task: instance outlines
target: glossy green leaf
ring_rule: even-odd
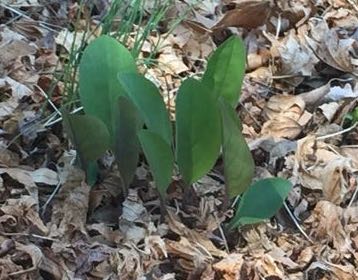
[[[137,134],[141,128],[143,123],[139,116],[136,107],[131,100],[124,96],[120,96],[117,101],[116,120],[115,140],[114,151],[118,165],[119,170],[125,186],[127,189],[134,176],[139,158],[140,146]]]
[[[221,96],[225,98],[232,106],[236,106],[239,100],[240,93],[245,72],[246,54],[245,47],[242,41],[237,37],[233,36],[227,40],[213,53],[209,59],[207,68],[202,80],[207,86],[213,90],[217,97]]]
[[[166,191],[171,181],[174,162],[174,158],[173,153],[170,146],[162,137],[155,133],[148,130],[141,130],[138,134],[140,142],[152,172],[154,180],[160,194],[164,198],[166,195]]]
[[[268,178],[256,182],[252,185],[249,188],[243,195],[239,203],[239,206],[234,217],[230,223],[231,228],[237,227],[242,225],[258,223],[275,215],[278,210],[282,207],[283,203],[287,197],[292,188],[292,184],[287,180],[280,178]]]
[[[169,144],[171,145],[172,141],[172,132],[167,109],[157,87],[150,81],[143,76],[138,74],[125,73],[118,76],[118,77],[121,84],[130,98],[137,107],[146,125],[149,130],[158,134]]]
[[[206,174],[213,166],[218,158],[221,142],[221,123],[220,114],[216,100],[205,85],[194,79],[187,79],[182,84],[177,95],[176,106],[176,157],[179,168],[184,180],[187,184],[191,184]]]
[[[128,50],[113,38],[104,35],[91,42],[85,50],[81,59],[79,70],[80,96],[82,104],[87,115],[91,115],[96,117],[103,121],[107,127],[111,136],[112,143],[114,140],[114,132],[115,128],[113,107],[119,95],[123,94],[123,90],[118,82],[117,77],[118,73],[123,72],[127,72],[136,73],[136,67],[135,62]]]
[[[223,151],[224,167],[225,183],[230,197],[236,196],[244,192],[250,186],[254,174],[255,164],[248,146],[242,134],[240,127],[239,120],[236,115],[234,109],[224,99],[220,99],[220,105],[222,118],[223,136]]]
[[[108,150],[110,146],[109,134],[107,128],[103,122],[95,117],[86,115],[71,115],[66,113],[62,113],[63,117],[65,128],[71,140],[75,146],[78,152],[81,163],[84,168],[89,161],[96,160],[104,154],[106,150]]]

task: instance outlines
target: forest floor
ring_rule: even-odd
[[[248,52],[246,72],[238,112],[243,124],[243,132],[256,162],[255,179],[277,176],[289,179],[294,186],[283,208],[268,222],[245,227],[230,234],[225,233],[222,225],[232,217],[233,210],[221,211],[224,187],[220,178],[221,164],[217,163],[216,176],[206,176],[193,186],[192,199],[184,208],[182,190],[174,184],[168,191],[168,216],[163,220],[160,214],[160,203],[145,162],[141,162],[127,198],[122,196],[117,170],[110,168],[113,159],[109,156],[102,158],[103,173],[97,184],[90,189],[84,182],[84,173],[74,166],[75,152],[63,131],[58,111],[69,94],[68,81],[54,78],[62,75],[74,48],[81,48],[80,36],[92,29],[92,35],[84,38],[87,43],[100,33],[98,22],[110,5],[107,1],[87,1],[95,6],[92,10],[73,1],[1,0],[0,7],[0,279],[195,279],[346,280],[358,279],[358,108],[358,4],[352,0],[292,0],[260,1],[222,0],[185,1],[173,0],[156,31],[149,34],[140,50],[139,58],[148,57],[154,44],[161,40],[154,56],[154,64],[145,66],[148,77],[159,86],[170,109],[174,111],[175,93],[184,77],[201,75],[211,52],[231,35],[240,36],[244,41]],[[128,41],[129,48],[141,26],[133,26]],[[146,1],[143,14],[149,15],[157,8]],[[169,25],[177,18],[184,18],[170,30]]]

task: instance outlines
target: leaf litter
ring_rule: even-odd
[[[75,156],[58,123],[53,125],[48,117],[67,95],[63,80],[53,84],[56,71],[63,70],[72,45],[80,49],[82,43],[77,39],[88,31],[84,24],[75,26],[78,37],[67,25],[74,24],[74,15],[79,11],[83,22],[86,18],[95,27],[102,12],[89,15],[72,1],[23,1],[13,0],[0,3],[0,275],[0,279],[266,279],[358,279],[358,251],[357,125],[349,119],[349,113],[357,106],[358,36],[357,5],[354,1],[304,0],[277,1],[207,0],[194,4],[189,1],[174,1],[162,23],[164,29],[150,34],[142,46],[139,58],[146,58],[156,48],[154,64],[140,66],[148,78],[161,88],[164,100],[173,114],[176,92],[182,78],[202,74],[209,54],[231,34],[243,37],[248,53],[246,72],[238,112],[243,124],[243,131],[256,163],[255,179],[277,176],[288,178],[294,185],[284,207],[267,223],[245,227],[228,235],[223,224],[232,215],[232,209],[221,211],[223,197],[222,164],[219,160],[212,172],[195,184],[190,201],[183,202],[183,194],[175,176],[168,193],[168,216],[163,220],[159,212],[160,204],[145,162],[137,169],[135,181],[127,198],[123,197],[117,170],[112,168],[113,159],[108,155],[101,159],[102,179],[92,188],[85,184],[83,172],[74,167]],[[128,39],[128,46],[134,45],[135,35],[143,27],[135,26]],[[169,33],[165,28],[174,19],[186,15]],[[96,1],[96,8],[104,10],[109,7],[110,1]],[[145,11],[150,14],[155,8],[148,4]],[[95,32],[86,38],[87,42],[100,33]]]

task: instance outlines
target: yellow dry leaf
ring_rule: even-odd
[[[344,196],[347,191],[347,187],[346,189],[347,184],[345,181],[343,173],[344,170],[350,170],[351,168],[350,164],[350,160],[342,157],[330,162],[324,169],[321,175],[322,181],[322,187],[323,193],[326,199],[335,204],[338,205],[343,201]]]
[[[322,242],[333,242],[333,247],[337,250],[342,254],[353,251],[351,243],[350,237],[345,230],[342,224],[341,220],[343,216],[343,209],[339,207],[328,201],[319,201],[316,206],[311,215],[305,222],[311,226],[312,230],[311,235]]]
[[[274,137],[281,138],[294,139],[301,133],[302,129],[301,125],[296,121],[291,118],[283,116],[277,118],[275,118],[268,121],[264,123],[264,124],[261,131],[261,135]]]
[[[240,279],[240,272],[242,267],[244,263],[244,259],[242,254],[233,253],[228,256],[224,259],[217,263],[213,265],[214,270],[218,272],[222,275],[222,279],[228,280],[235,279]]]
[[[283,272],[281,266],[281,269],[277,266],[274,259],[268,254],[264,254],[257,262],[255,266],[261,278],[265,279],[272,278],[270,277],[277,279],[285,279],[285,276]]]
[[[303,186],[308,189],[323,191],[326,199],[336,203],[340,203],[347,192],[346,186],[347,184],[342,175],[344,171],[350,173],[354,172],[355,170],[352,165],[351,159],[338,153],[338,148],[318,140],[313,136],[308,136],[297,141],[297,150],[295,156],[297,174],[296,175]]]
[[[299,96],[287,95],[276,95],[271,97],[264,108],[264,112],[269,119],[280,118],[278,117],[284,116],[292,119],[296,121],[300,118],[305,108],[305,103],[303,99]]]

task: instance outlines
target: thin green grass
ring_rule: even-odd
[[[175,28],[185,17],[195,3],[188,7],[187,11],[176,19],[172,19],[165,36],[159,35],[159,41],[152,47],[150,55],[143,59],[138,59],[145,40],[152,34],[161,34],[157,29],[161,21],[165,19],[168,9],[174,4],[174,0],[113,0],[107,12],[98,23],[97,27],[90,29],[93,22],[89,15],[85,27],[86,32],[79,32],[75,29],[83,20],[85,10],[90,16],[94,8],[94,4],[90,1],[80,0],[78,12],[75,17],[75,22],[67,28],[68,30],[65,37],[72,35],[73,39],[71,47],[68,53],[61,54],[50,87],[44,94],[46,101],[43,106],[42,115],[44,116],[41,122],[44,128],[52,127],[52,125],[61,121],[61,108],[73,113],[81,111],[81,106],[79,98],[78,75],[78,68],[82,53],[88,42],[88,39],[95,34],[101,29],[101,34],[106,34],[117,39],[117,40],[126,46],[130,36],[134,42],[131,51],[132,55],[136,58],[138,64],[149,66],[155,64],[155,57],[159,50],[160,45]],[[61,103],[56,105],[51,102],[55,88],[59,83],[63,84],[64,91],[62,96]],[[151,2],[153,7],[149,13],[144,9],[146,2]],[[47,109],[48,105],[53,108],[53,112],[49,114]],[[76,43],[78,37],[80,42],[79,47]],[[86,6],[86,2],[91,2],[90,6]],[[21,135],[17,135],[16,139]]]

